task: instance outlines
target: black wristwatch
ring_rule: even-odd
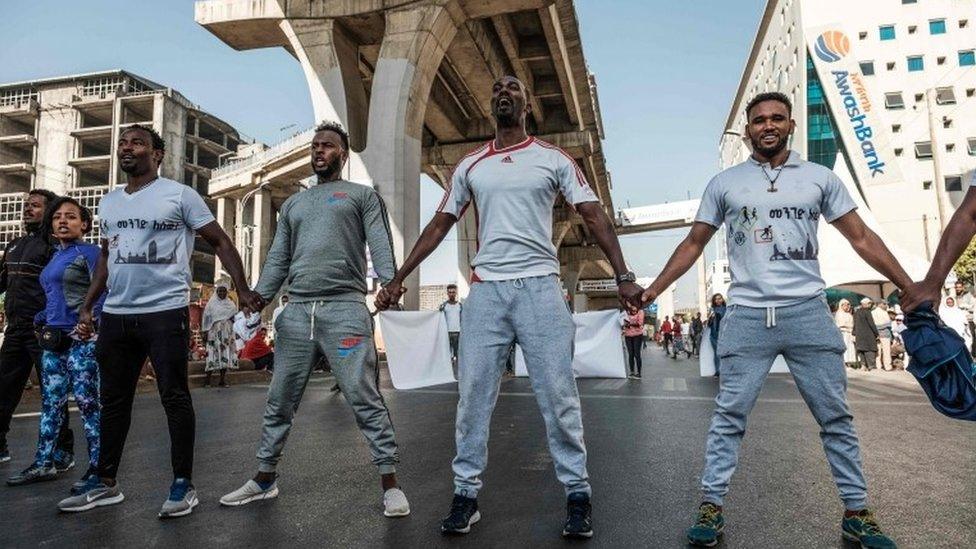
[[[631,270],[622,274],[616,276],[616,280],[617,286],[624,282],[636,282],[636,276]]]

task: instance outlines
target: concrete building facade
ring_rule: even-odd
[[[577,161],[611,216],[614,212],[601,140],[603,136],[594,78],[587,69],[572,0],[342,0],[205,0],[196,2],[196,21],[236,50],[281,47],[296,57],[307,79],[316,121],[338,120],[350,131],[352,153],[345,178],[375,187],[388,205],[396,256],[401,260],[419,236],[420,177],[423,172],[445,187],[458,160],[494,136],[489,105],[492,82],[502,75],[513,74],[527,84],[532,111],[529,132],[564,149]],[[311,129],[270,148],[240,159],[215,173],[210,190],[218,197],[218,214],[223,226],[244,229],[240,239],[254,243],[249,266],[252,278],[257,275],[271,241],[275,215],[284,199],[301,189],[300,182],[312,174],[307,151],[313,133]],[[612,273],[601,251],[593,246],[580,218],[562,203],[556,205],[554,233],[566,287],[575,290],[578,279],[603,278]],[[471,260],[476,250],[475,217],[469,213],[458,225],[460,294],[465,295]],[[418,274],[407,281],[406,308],[419,307]]]
[[[745,126],[745,103],[758,92],[779,91],[792,98],[797,129],[791,145],[807,159],[833,169],[857,193],[890,242],[921,259],[930,260],[943,228],[967,189],[976,165],[976,0],[769,0],[719,143],[722,168],[744,161],[749,151],[741,136]]]
[[[116,147],[120,133],[133,123],[150,126],[160,133],[166,142],[166,154],[159,172],[162,176],[188,184],[207,199],[211,172],[242,143],[241,137],[234,128],[193,104],[177,91],[123,70],[110,71],[28,81],[0,85],[0,249],[21,232],[22,206],[26,191],[39,188],[74,197],[91,209],[97,218],[99,199],[115,186],[125,184],[124,175],[118,167]],[[202,239],[198,239],[193,263],[194,281],[212,284],[214,276],[214,254]],[[97,222],[88,239],[96,241],[98,237]]]

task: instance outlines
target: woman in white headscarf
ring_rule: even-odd
[[[844,359],[845,364],[852,366],[857,362],[853,336],[854,321],[850,302],[846,299],[841,299],[838,303],[838,307],[835,316],[835,322],[842,335],[845,344]]]
[[[223,283],[217,283],[214,294],[208,302],[202,316],[201,328],[206,344],[207,356],[205,369],[206,375],[204,387],[210,387],[211,374],[215,371],[220,372],[219,387],[227,387],[225,378],[227,369],[238,369],[238,361],[234,330],[234,317],[238,310],[237,306],[228,296],[228,286]]]
[[[955,298],[950,296],[945,298],[944,303],[940,308],[939,314],[944,323],[955,331],[964,338],[967,348],[970,348],[972,342],[968,327],[968,322],[964,311],[957,306]]]

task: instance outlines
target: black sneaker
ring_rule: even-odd
[[[442,522],[441,529],[442,533],[449,534],[465,534],[469,533],[473,524],[477,523],[480,519],[476,498],[469,498],[456,494],[453,499],[451,507],[450,514]]]
[[[57,471],[53,465],[42,466],[42,465],[33,464],[23,471],[8,478],[6,482],[8,486],[17,486],[30,484],[40,482],[53,480],[57,478]]]
[[[589,538],[593,536],[592,522],[591,517],[591,507],[589,495],[583,492],[576,492],[569,495],[567,499],[567,517],[562,534],[564,537],[577,538]]]
[[[9,462],[11,458],[7,444],[5,440],[0,440],[0,463]]]
[[[61,450],[56,450],[53,457],[54,467],[58,473],[62,473],[71,469],[75,466],[74,453]]]

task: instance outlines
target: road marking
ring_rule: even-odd
[[[30,412],[26,413],[15,414],[10,417],[14,418],[25,418],[40,417],[42,412]],[[70,407],[68,412],[79,412],[79,409],[76,407]]]
[[[627,379],[608,379],[600,382],[594,385],[592,389],[599,390],[616,390],[622,387],[627,384]]]
[[[664,378],[663,390],[668,391],[687,392],[687,381],[683,378]]]
[[[677,395],[621,395],[599,394],[581,394],[580,399],[597,400],[612,399],[629,400],[672,401],[694,401],[713,402],[715,397],[703,396]],[[930,406],[929,402],[915,401],[873,401],[869,404],[900,406]],[[434,394],[457,395],[457,391],[451,390],[421,389],[415,389],[396,392],[404,394]],[[782,404],[803,404],[804,400],[797,398],[792,399],[774,398],[764,399],[760,397],[759,402]],[[535,397],[534,393],[528,392],[500,392],[499,397]]]

